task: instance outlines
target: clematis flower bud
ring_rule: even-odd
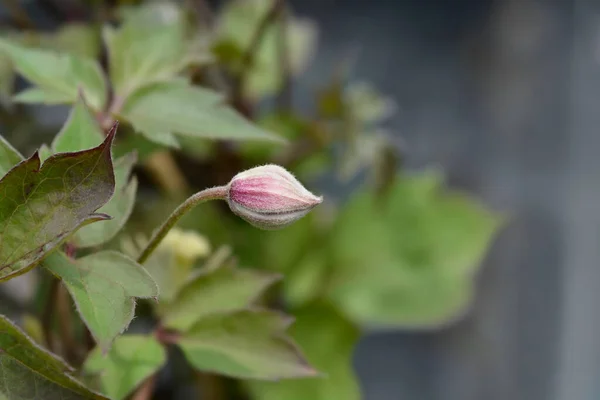
[[[258,228],[270,230],[278,229],[287,226],[304,216],[314,207],[322,202],[322,197],[316,196],[310,192],[288,171],[278,165],[264,165],[239,173],[233,177],[227,187],[227,201],[231,210],[237,215]]]

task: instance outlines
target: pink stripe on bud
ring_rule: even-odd
[[[322,197],[316,196],[310,192],[290,173],[282,167],[275,165],[266,165],[253,168],[240,173],[233,177],[228,186],[228,195],[227,200],[230,207],[233,212],[253,225],[263,229],[278,229],[290,224],[307,214],[311,209],[322,202]]]

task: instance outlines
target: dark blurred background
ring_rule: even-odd
[[[600,400],[600,238],[600,136],[596,132],[600,123],[600,1],[589,0],[292,0],[296,14],[315,19],[320,28],[319,50],[309,70],[297,82],[297,101],[309,108],[316,88],[327,80],[340,59],[353,55],[352,76],[371,82],[398,102],[400,110],[391,123],[409,169],[440,164],[448,175],[450,185],[473,192],[494,208],[511,213],[511,222],[496,241],[478,279],[477,297],[468,315],[456,324],[434,332],[371,332],[361,341],[354,359],[366,400],[474,400],[478,399],[575,400]],[[43,1],[27,0],[24,6],[48,27],[54,22]],[[64,121],[64,114],[53,118]]]

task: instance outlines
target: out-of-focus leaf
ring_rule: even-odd
[[[310,213],[302,219],[283,230],[275,232],[268,232],[264,233],[265,252],[266,250],[264,263],[266,268],[287,273],[294,267],[309,250],[310,244],[316,239],[316,235],[314,226],[315,220],[314,213]]]
[[[22,161],[23,157],[9,142],[0,135],[0,177],[4,176],[5,174],[17,164]]]
[[[171,304],[167,306],[164,322],[165,326],[183,331],[187,330],[196,322],[209,315],[243,309],[248,307],[271,285],[281,276],[250,269],[238,269],[227,266],[223,266],[214,270],[205,271],[188,284],[182,288],[179,294]]]
[[[79,247],[91,247],[100,245],[112,239],[123,227],[131,214],[134,206],[137,190],[138,183],[135,177],[129,179],[132,170],[137,160],[137,153],[130,153],[115,161],[114,165],[115,177],[115,192],[111,200],[97,211],[111,216],[111,219],[84,227],[74,234],[73,242]]]
[[[138,154],[138,161],[143,162],[156,151],[163,150],[162,146],[153,141],[150,140],[141,135],[135,135],[131,134],[117,140],[114,147],[113,153],[116,158],[119,158],[134,151]]]
[[[361,169],[371,166],[381,157],[381,151],[391,146],[386,134],[382,131],[370,131],[368,132],[359,132],[356,136],[349,139],[345,147],[338,169],[339,178],[343,181],[348,181],[354,177]]]
[[[60,252],[56,252],[48,257],[44,262],[44,266],[57,276],[61,278],[74,300],[77,310],[102,350],[107,350],[116,336],[123,332],[128,326],[134,316],[135,304],[135,298],[156,298],[158,294],[158,288],[153,280],[143,267],[121,253],[110,251],[101,251],[76,260],[70,259]]]
[[[33,315],[29,314],[25,314],[22,318],[22,324],[24,332],[35,342],[43,346],[45,342],[43,329],[41,321]]]
[[[274,3],[269,0],[235,0],[227,3],[220,15],[219,22],[217,48],[223,49],[221,43],[229,43],[229,47],[237,48],[233,54],[242,55],[250,45],[252,39],[259,25]],[[282,83],[279,59],[279,47],[278,43],[281,30],[278,23],[273,23],[267,29],[255,54],[252,68],[245,86],[245,93],[252,98],[258,98],[275,93]],[[288,18],[288,23],[286,35],[290,69],[292,74],[300,73],[308,65],[316,47],[317,37],[317,27],[311,20],[295,18]]]
[[[175,299],[182,287],[186,285],[193,278],[190,274],[194,265],[199,258],[204,258],[210,254],[210,244],[206,238],[194,231],[185,231],[175,228],[170,231],[149,259],[143,265],[160,287],[160,300],[156,310],[160,313],[169,308],[169,304]],[[146,240],[141,243],[136,243],[138,248],[134,250],[136,256],[145,246]],[[132,248],[136,246],[132,242],[128,247]],[[142,238],[138,238],[137,242],[142,242]]]
[[[114,190],[114,175],[111,157],[111,146],[115,132],[113,128],[104,142],[95,148],[73,153],[61,153],[49,158],[40,168],[40,160],[37,153],[20,163],[0,180],[0,229],[2,233],[0,241],[0,280],[7,280],[24,273],[31,269],[74,232],[82,226],[108,218],[106,215],[93,213],[110,199]]]
[[[71,23],[63,25],[55,34],[43,36],[40,44],[42,47],[56,50],[94,59],[99,55],[101,48],[101,39],[99,30],[95,26],[78,23]]]
[[[101,110],[106,101],[106,83],[100,67],[96,61],[88,58],[71,54],[62,54],[47,50],[32,49],[19,46],[5,40],[0,40],[0,50],[6,53],[10,58],[18,72],[38,87],[35,92],[36,96],[29,94],[24,98],[28,101],[41,100],[47,104],[75,103],[78,97],[79,89],[83,91],[85,99],[94,110]]]
[[[312,377],[317,372],[310,367],[295,345],[285,334],[285,330],[289,324],[289,319],[273,312],[263,311],[242,310],[230,313],[207,316],[195,324],[178,342],[189,362],[197,369],[245,379],[261,379],[272,380],[290,378]]]
[[[23,32],[18,35],[13,35],[13,40],[19,41],[19,44],[32,48],[38,48],[67,53],[94,59],[99,55],[101,48],[101,42],[100,33],[96,26],[79,23],[68,23],[61,26],[57,31],[49,33],[35,31]]]
[[[38,149],[38,153],[40,160],[41,163],[45,162],[49,157],[53,155],[53,153],[49,146],[45,144],[41,144],[43,145]]]
[[[107,44],[109,55],[111,81],[114,86],[116,95],[124,100],[137,89],[152,83],[168,81],[174,78],[184,66],[185,53],[186,47],[184,37],[183,27],[179,24],[158,25],[146,24],[140,24],[129,21],[124,23],[122,27],[117,30],[106,27],[104,33],[104,37]]]
[[[183,18],[182,11],[176,3],[168,2],[160,2],[155,1],[142,4],[130,5],[126,5],[119,7],[118,12],[119,16],[123,19],[125,23],[131,26],[163,26],[184,23]]]
[[[89,149],[96,146],[103,141],[104,134],[82,99],[80,98],[71,111],[68,119],[61,130],[54,139],[51,146],[54,153],[71,152]]]
[[[359,336],[358,329],[332,308],[326,305],[316,304],[303,309],[296,313],[296,320],[290,330],[291,335],[306,353],[308,360],[323,376],[312,379],[292,380],[287,380],[276,382],[251,382],[249,386],[254,398],[258,400],[330,400],[334,399],[355,400],[361,399],[360,389],[355,375],[352,369],[352,355]]]
[[[138,90],[125,103],[121,113],[122,117],[133,124],[136,130],[143,132],[147,138],[164,144],[164,140],[159,138],[167,134],[177,134],[191,137],[228,140],[282,140],[277,136],[265,131],[249,122],[230,108],[224,105],[220,95],[210,90],[176,83],[159,83]]]
[[[93,392],[77,381],[70,374],[74,371],[61,360],[38,346],[18,328],[5,317],[0,315],[0,398],[14,400],[53,400],[108,399],[101,395]]]
[[[284,295],[286,303],[296,308],[308,303],[315,299],[320,295],[325,283],[327,282],[328,265],[324,253],[317,251],[306,252],[306,253],[299,262],[286,276],[284,280]]]
[[[442,190],[442,182],[437,174],[426,173],[414,176],[400,175],[384,200],[369,192],[358,193],[344,208],[331,235],[334,268],[330,284],[329,298],[355,321],[370,324],[415,327],[434,327],[461,316],[472,297],[472,275],[478,267],[500,223],[500,218],[484,208],[477,202],[460,193]]]
[[[6,106],[10,103],[10,99],[12,95],[14,85],[15,75],[14,69],[11,62],[10,58],[3,54],[0,54],[0,103],[5,106]]]
[[[145,380],[160,369],[166,363],[167,357],[165,349],[157,340],[150,336],[136,335],[124,335],[116,339],[110,351],[105,355],[100,347],[93,350],[84,365],[86,372],[99,375],[103,392],[115,400],[123,399]]]
[[[391,117],[397,110],[397,104],[391,99],[385,97],[371,85],[365,82],[356,82],[349,85],[344,92],[344,99],[349,112],[360,124],[369,124],[381,122]]]

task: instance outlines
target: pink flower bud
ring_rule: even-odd
[[[228,185],[227,202],[234,213],[256,227],[269,230],[282,228],[294,222],[304,216],[313,208],[322,202],[322,197],[317,197],[310,192],[290,173],[282,167],[275,165],[266,165],[250,169],[234,176]]]

